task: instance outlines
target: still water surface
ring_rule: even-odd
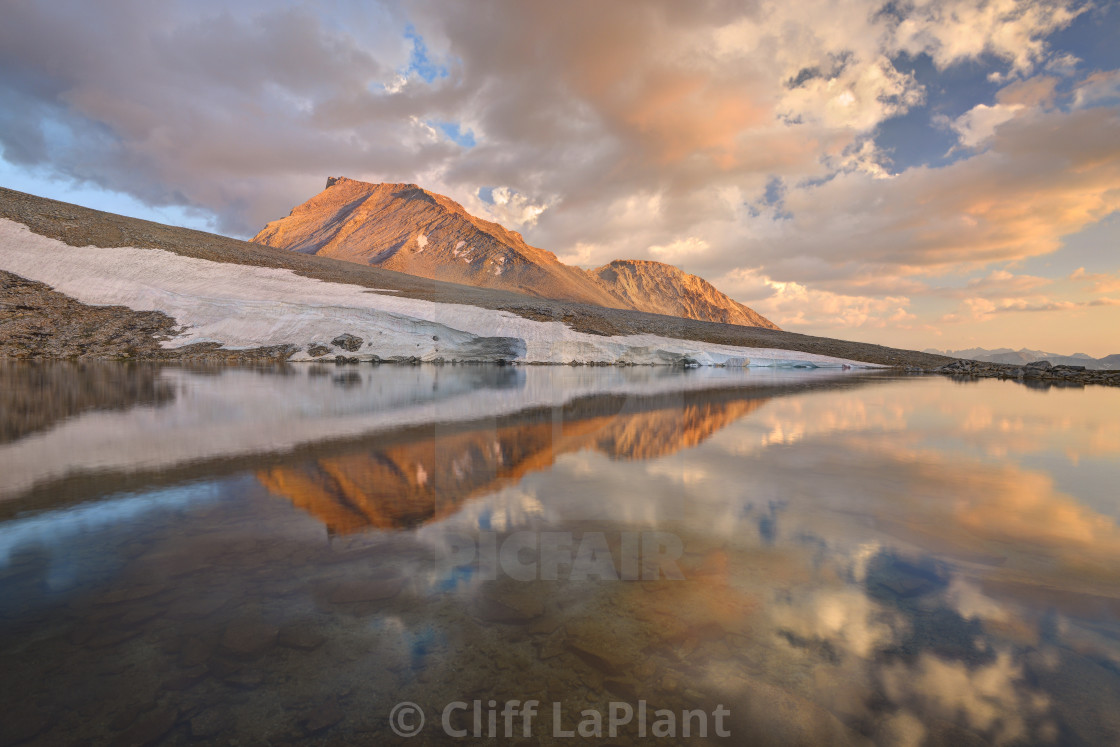
[[[1100,388],[1032,390],[1015,383],[828,371],[356,366],[268,370],[53,364],[0,366],[0,744],[432,744],[504,741],[506,701],[540,701],[536,717],[508,716],[513,742],[525,744],[1113,744],[1120,741],[1120,390]],[[390,712],[406,700],[427,715],[418,735],[406,740],[393,731],[419,723],[415,714],[391,724]],[[581,711],[602,713],[602,737],[589,736],[595,720]],[[613,701],[618,733],[608,734]]]

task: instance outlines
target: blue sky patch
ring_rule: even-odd
[[[467,129],[463,129],[461,123],[449,121],[430,121],[428,124],[440,132],[449,139],[459,145],[465,148],[471,148],[476,145],[476,141],[473,131]]]
[[[409,25],[405,31],[405,38],[411,40],[413,47],[405,74],[415,73],[423,80],[428,83],[432,83],[437,79],[448,77],[449,73],[448,68],[432,61],[427,47],[422,36],[417,32],[413,26]]]

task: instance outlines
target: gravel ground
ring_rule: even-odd
[[[220,363],[284,361],[295,349],[289,346],[274,346],[243,350],[227,350],[215,343],[200,343],[169,350],[161,347],[160,341],[175,335],[175,320],[159,311],[136,311],[123,306],[91,306],[55,291],[48,286],[0,270],[0,359],[95,359],[189,361]]]
[[[179,254],[221,262],[283,268],[311,278],[396,291],[399,295],[439,302],[466,304],[507,311],[532,319],[563,322],[577,331],[607,335],[650,333],[674,338],[730,345],[794,350],[900,367],[932,369],[950,362],[950,357],[770,329],[697,321],[667,316],[530,297],[507,292],[445,283],[352,263],[276,249],[213,234],[115,215],[0,188],[0,216],[26,225],[34,232],[76,246],[131,246],[163,249]],[[158,345],[159,336],[170,334],[175,323],[163,314],[160,321],[148,312],[135,312],[119,307],[99,307],[104,315],[96,325],[84,323],[93,308],[58,294],[49,300],[42,294],[54,292],[45,286],[33,292],[10,284],[26,281],[7,274],[0,310],[0,357],[166,357],[213,360],[256,360],[284,357],[283,350],[271,348],[252,351],[221,351],[212,346],[163,352]],[[28,337],[31,320],[19,314],[38,314],[37,331],[50,333],[52,325],[62,327],[54,339]],[[23,306],[29,293],[43,299],[37,310],[15,307],[9,297],[24,297]],[[83,341],[104,325],[116,326],[117,338]]]

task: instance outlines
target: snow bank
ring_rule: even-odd
[[[136,310],[158,310],[170,315],[184,328],[183,333],[164,343],[168,349],[201,342],[216,342],[232,349],[291,344],[301,348],[292,360],[312,360],[306,349],[314,343],[325,344],[345,332],[363,338],[363,347],[346,355],[368,360],[375,356],[385,359],[508,360],[537,363],[601,363],[674,364],[690,359],[701,365],[762,366],[873,367],[869,364],[804,352],[729,346],[649,335],[603,336],[576,332],[561,322],[542,322],[479,307],[402,298],[350,284],[328,282],[300,276],[290,270],[224,263],[183,256],[165,250],[133,247],[72,247],[58,240],[37,235],[18,222],[0,218],[0,269],[43,283],[88,305],[123,305]]]

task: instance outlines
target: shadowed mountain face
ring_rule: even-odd
[[[410,184],[372,184],[341,177],[331,177],[324,191],[292,210],[291,215],[268,224],[252,241],[260,244],[381,267],[413,275],[462,284],[513,291],[543,298],[577,301],[612,308],[631,309],[686,318],[776,329],[775,325],[747,307],[732,300],[704,280],[662,263],[643,261],[617,261],[590,272],[561,263],[552,252],[528,245],[520,234],[474,216],[453,200]]]
[[[725,402],[702,403],[645,412],[612,414],[553,423],[551,419],[531,424],[469,430],[378,449],[325,458],[299,466],[282,466],[256,473],[263,486],[319,519],[333,535],[373,529],[399,529],[420,525],[455,513],[470,499],[516,485],[527,473],[549,469],[560,455],[590,449],[617,460],[651,459],[698,445],[719,430],[759,408],[767,399],[758,398]]]

